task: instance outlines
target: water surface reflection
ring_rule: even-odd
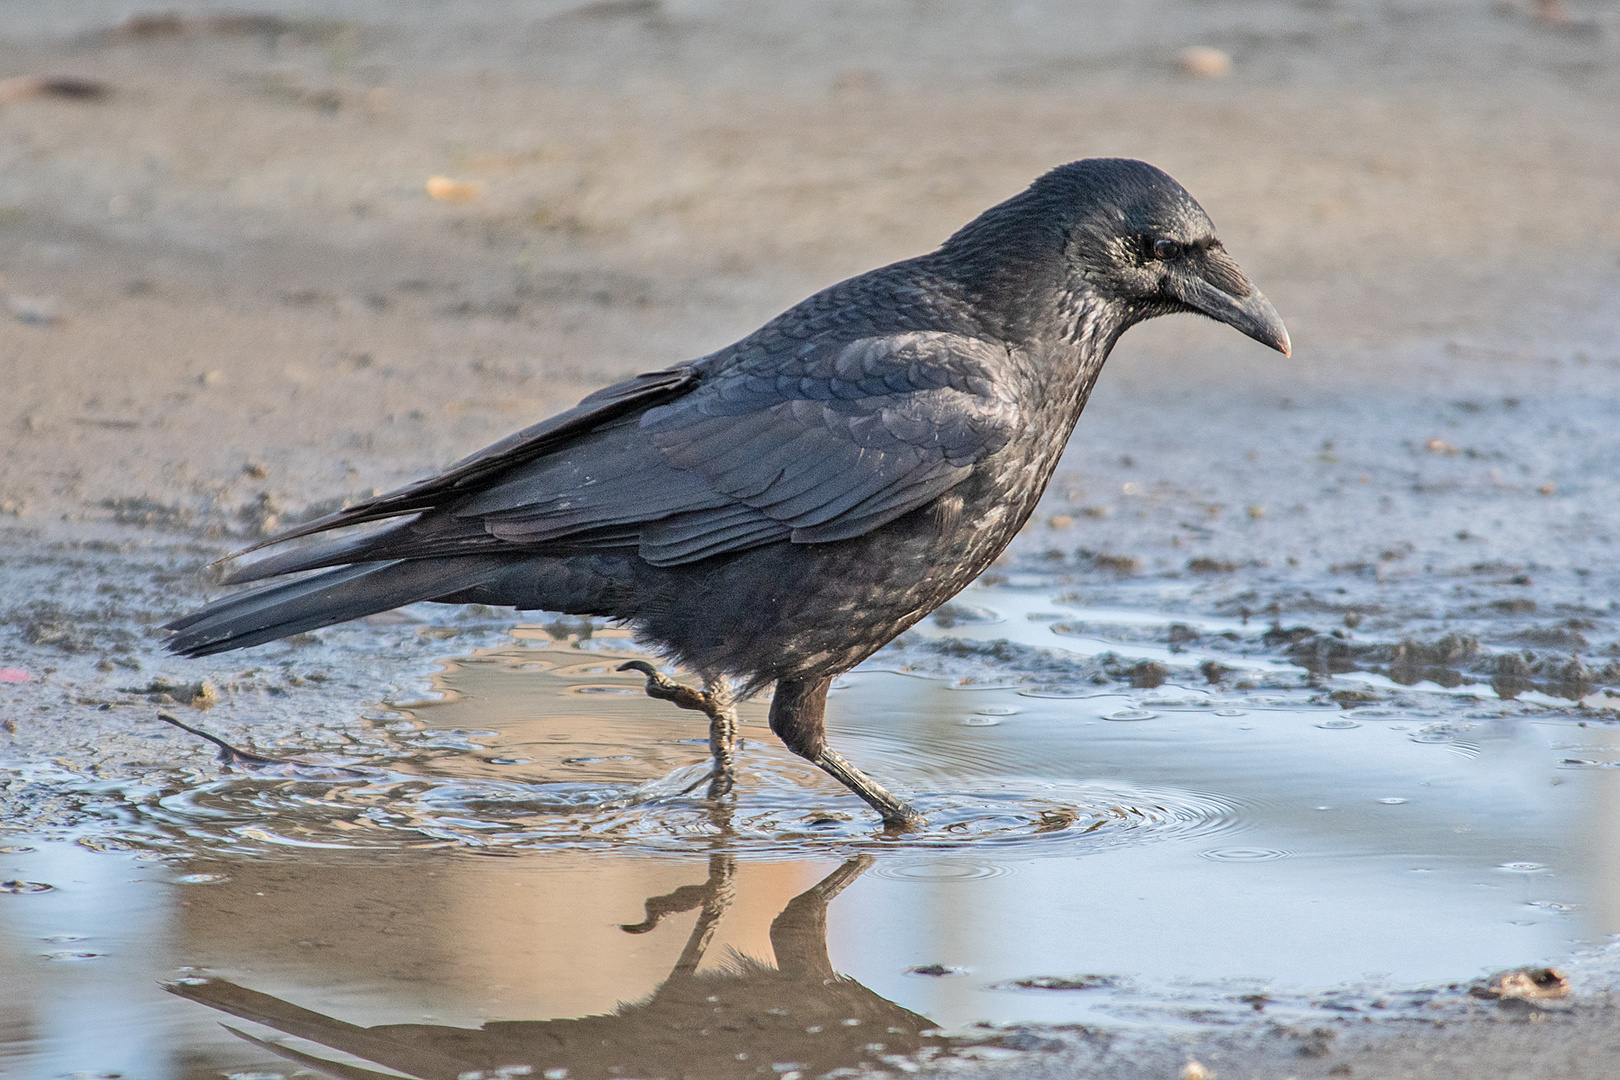
[[[734,900],[737,863],[730,853],[710,856],[707,880],[646,899],[644,921],[619,927],[628,934],[653,933],[670,915],[696,910],[698,915],[667,978],[642,1001],[621,1005],[610,1014],[564,1019],[489,1022],[476,1029],[420,1022],[361,1027],[219,978],[189,978],[168,986],[172,993],[251,1022],[425,1080],[455,1080],[471,1072],[510,1073],[522,1066],[548,1077],[610,1080],[615,1077],[680,1075],[713,1078],[822,1076],[836,1069],[874,1067],[899,1056],[913,1060],[933,1056],[950,1045],[929,1019],[895,1004],[834,969],[827,947],[827,905],[873,862],[869,854],[853,857],[789,902],[769,924],[769,942],[775,965],[734,951],[702,970],[722,919]],[[246,1042],[296,1063],[344,1077],[381,1076],[228,1027]]]

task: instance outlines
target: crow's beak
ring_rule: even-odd
[[[1212,252],[1202,275],[1193,267],[1172,276],[1165,285],[1176,298],[1204,315],[1228,325],[1287,356],[1291,351],[1291,344],[1286,328],[1272,305],[1248,280],[1224,252]]]

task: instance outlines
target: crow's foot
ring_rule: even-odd
[[[905,832],[921,828],[925,823],[923,816],[908,804],[893,795],[836,751],[824,747],[808,759],[852,791],[880,813],[886,832]]]
[[[709,680],[701,692],[670,679],[645,660],[631,660],[619,666],[618,671],[637,671],[646,677],[646,693],[653,698],[670,702],[681,708],[703,712],[709,719],[709,743],[714,765],[709,774],[693,784],[682,793],[689,793],[704,783],[708,784],[707,798],[718,799],[733,790],[735,775],[735,749],[737,738],[737,721],[734,696],[728,683],[723,679]]]

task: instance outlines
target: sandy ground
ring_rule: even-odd
[[[1529,613],[1580,613],[1593,648],[1611,641],[1613,425],[1620,364],[1620,6],[1575,1],[1555,19],[1514,3],[1420,2],[897,3],[547,2],[261,4],[262,17],[225,19],[208,3],[164,4],[165,19],[131,3],[0,3],[0,76],[79,76],[109,88],[93,100],[0,85],[0,538],[0,663],[30,678],[4,685],[10,758],[106,761],[120,754],[118,724],[93,706],[156,674],[225,680],[218,670],[159,658],[153,624],[201,595],[200,565],[281,525],[442,465],[615,379],[710,351],[827,282],[922,250],[1053,164],[1092,154],[1143,157],[1169,170],[1203,202],[1230,249],[1287,319],[1297,354],[1286,362],[1209,323],[1162,320],[1126,337],[1083,423],[1039,545],[1118,552],[1170,574],[1198,555],[1232,562],[1206,606],[1254,593],[1257,611],[1338,569],[1343,608],[1401,578],[1400,618],[1523,635]],[[1612,1075],[1615,1023],[1603,1003],[1501,1024],[1492,1006],[1457,1027],[1386,1035],[1354,1053],[1302,1058],[1286,1039],[1227,1049],[1221,1076],[1360,1076]],[[1199,1047],[1157,1046],[1118,1056],[1024,1061],[1019,1076],[1164,1076]],[[343,711],[388,675],[354,669],[343,694],[304,688],[301,707]],[[1231,75],[1202,79],[1177,64],[1190,44],[1229,53]],[[1425,610],[1465,586],[1479,594],[1470,616]],[[1129,484],[1159,493],[1133,514]],[[448,200],[429,197],[430,177],[453,180]]]

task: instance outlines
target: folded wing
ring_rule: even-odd
[[[482,451],[442,474],[303,527],[293,536],[411,513],[419,516],[370,537],[335,542],[318,550],[272,557],[236,572],[233,581],[356,561],[483,554],[504,550],[554,551],[633,547],[654,565],[676,565],[773,542],[818,543],[857,537],[929,502],[970,475],[974,465],[1006,444],[1018,427],[1018,408],[992,375],[1007,359],[1002,347],[959,334],[916,332],[830,342],[816,341],[749,350],[746,344],[690,365],[639,378],[592,395],[580,406]]]

